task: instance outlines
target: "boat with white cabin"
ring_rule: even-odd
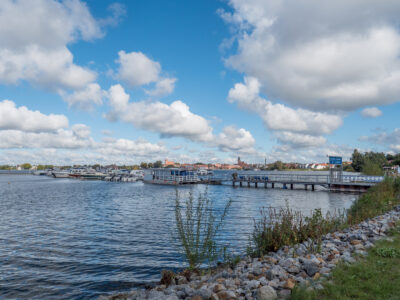
[[[195,171],[179,168],[169,168],[165,169],[152,169],[150,173],[145,175],[144,182],[148,183],[159,184],[174,185],[193,184],[198,183],[200,180],[198,176]]]
[[[69,178],[70,176],[70,172],[68,171],[52,171],[51,174],[54,178]]]

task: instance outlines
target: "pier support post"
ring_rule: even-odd
[[[274,188],[274,183],[272,183],[272,188]]]
[[[293,184],[290,185],[291,190],[293,190]]]
[[[242,181],[241,180],[239,184],[240,186],[241,188],[243,184],[242,185]]]
[[[255,183],[255,188],[259,187],[258,186],[258,183],[256,181]]]
[[[264,184],[264,188],[267,189],[267,182],[265,180]]]
[[[312,187],[312,191],[315,191],[315,185],[313,183]]]
[[[305,185],[305,190],[309,189],[308,188],[308,185],[306,183]]]
[[[234,188],[235,186],[235,181],[233,179],[232,184]]]
[[[250,187],[250,181],[248,181],[248,187]]]

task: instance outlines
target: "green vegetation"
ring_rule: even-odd
[[[52,165],[38,165],[37,168],[37,170],[41,170],[52,169],[55,167]]]
[[[0,165],[0,170],[11,170],[16,168],[8,165]]]
[[[301,300],[312,299],[383,299],[400,299],[400,226],[392,231],[391,240],[384,240],[377,243],[376,247],[369,250],[367,257],[354,264],[349,265],[344,263],[337,266],[333,271],[331,280],[325,283],[323,289],[319,290],[307,291],[305,287],[301,288],[297,287],[292,290],[291,299],[297,299]]]
[[[268,169],[269,170],[284,170],[285,168],[285,164],[281,161],[277,161],[275,162],[271,165],[270,166]]]
[[[373,152],[366,152],[363,154],[359,152],[356,148],[352,155],[351,162],[352,160],[352,168],[357,172],[361,172],[367,175],[383,175],[383,166],[389,166],[398,165],[400,162],[400,154],[393,155],[381,153]]]
[[[283,246],[287,245],[291,246],[302,242],[309,239],[313,240],[317,245],[317,249],[308,249],[312,252],[317,252],[321,241],[321,237],[325,234],[339,229],[343,226],[345,218],[343,213],[335,214],[328,214],[324,217],[320,209],[315,209],[308,218],[299,212],[295,212],[287,206],[278,210],[271,208],[261,210],[261,219],[254,224],[254,230],[251,237],[251,243],[248,249],[249,254],[256,257],[260,257],[271,251],[276,251]]]
[[[25,170],[28,170],[32,168],[32,165],[29,163],[25,163],[21,165],[21,168]]]
[[[318,250],[323,235],[361,222],[369,218],[385,213],[400,204],[400,178],[386,178],[384,181],[371,188],[368,192],[355,201],[347,212],[340,212],[323,216],[320,209],[313,210],[310,217],[305,217],[299,212],[294,212],[287,206],[278,210],[271,208],[261,210],[261,219],[255,222],[248,250],[249,254],[254,256],[259,257],[271,251],[275,251],[286,245],[290,246],[311,239],[315,248],[308,250],[312,252],[320,251]]]
[[[361,222],[366,219],[371,218],[384,213],[394,208],[395,206],[400,204],[400,178],[395,178],[387,177],[384,181],[369,189],[368,192],[363,195],[356,201],[353,204],[348,211],[347,220],[348,224],[356,224]]]
[[[230,200],[226,203],[225,207],[219,219],[216,217],[212,203],[208,197],[207,190],[203,193],[199,193],[197,199],[194,199],[193,191],[189,193],[189,197],[185,200],[181,201],[178,191],[176,191],[175,216],[176,216],[177,236],[183,248],[183,252],[189,264],[189,269],[193,270],[197,268],[203,263],[207,263],[211,266],[221,255],[221,250],[216,240],[232,201]]]

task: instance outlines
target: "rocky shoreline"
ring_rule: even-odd
[[[355,262],[357,256],[366,256],[368,248],[374,247],[374,242],[385,237],[387,232],[400,220],[400,205],[393,210],[383,215],[368,220],[344,230],[323,235],[319,253],[312,253],[308,250],[316,246],[311,240],[306,241],[293,247],[286,246],[277,251],[259,258],[246,258],[242,260],[232,268],[228,267],[216,269],[210,274],[201,276],[193,274],[191,276],[177,275],[169,285],[161,284],[149,290],[137,290],[126,293],[100,297],[100,299],[147,299],[151,300],[156,299],[177,300],[181,299],[200,300],[222,300],[231,299],[256,300],[283,299],[289,297],[295,284],[306,285],[310,289],[322,289],[322,283],[329,277],[332,270],[340,261],[351,263]]]

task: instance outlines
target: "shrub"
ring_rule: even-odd
[[[321,242],[321,238],[323,234],[336,230],[342,227],[345,219],[343,214],[328,214],[324,217],[320,209],[315,209],[308,218],[299,212],[295,212],[287,206],[279,209],[271,208],[261,210],[261,219],[254,222],[254,229],[251,238],[251,244],[249,248],[249,254],[256,256],[261,256],[271,251],[276,251],[283,246],[287,245],[290,246],[311,239],[310,247],[316,242],[317,248],[309,248],[312,252],[319,251],[318,246]]]
[[[283,246],[289,246],[309,240],[309,251],[314,252],[319,251],[322,236],[327,233],[336,231],[392,210],[395,206],[400,205],[400,178],[385,178],[385,180],[375,186],[370,188],[368,192],[355,201],[347,212],[344,211],[332,214],[327,213],[324,217],[320,209],[315,209],[310,216],[304,216],[299,212],[292,211],[288,206],[278,209],[270,208],[261,210],[261,220],[254,222],[254,229],[250,239],[251,243],[248,250],[249,254],[256,256],[261,256],[271,251],[276,251]]]
[[[195,201],[192,191],[189,196],[185,201],[181,202],[178,191],[176,191],[175,216],[176,216],[177,235],[183,248],[183,251],[189,264],[189,268],[193,270],[203,263],[209,263],[210,265],[218,259],[218,254],[219,248],[217,244],[217,236],[223,224],[224,219],[227,214],[232,201],[230,200],[226,203],[225,207],[219,219],[215,216],[213,207],[206,190],[204,193],[200,193]]]
[[[396,206],[400,204],[400,200],[399,196],[400,192],[400,178],[395,178],[387,177],[384,181],[369,189],[368,192],[363,195],[355,201],[348,211],[348,224],[356,224],[368,219],[384,213],[392,209]]]

